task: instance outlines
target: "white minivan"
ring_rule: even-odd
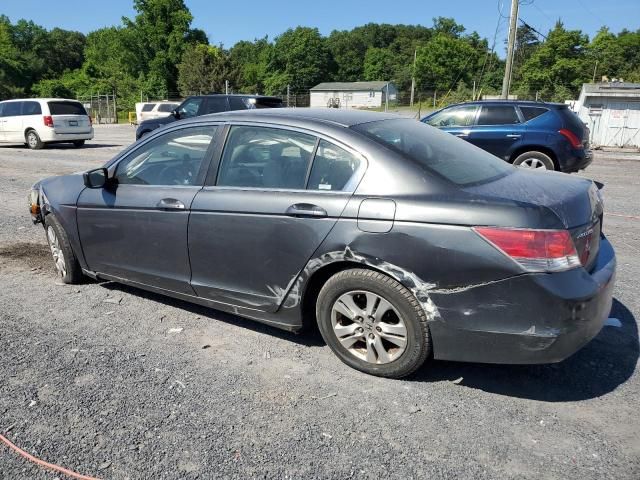
[[[0,102],[0,142],[11,143],[23,143],[32,149],[40,149],[49,143],[71,142],[76,147],[82,147],[86,140],[92,139],[94,135],[91,119],[82,104],[75,100],[54,98],[36,99],[24,99],[8,100]]]

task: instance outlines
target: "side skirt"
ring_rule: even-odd
[[[200,297],[181,293],[145,284],[106,274],[82,269],[83,273],[94,280],[105,280],[112,281],[155,293],[167,296],[213,309],[233,314],[288,331],[296,332],[302,329],[302,323],[300,319],[295,323],[287,323],[280,321],[278,313],[271,313],[214,301]]]

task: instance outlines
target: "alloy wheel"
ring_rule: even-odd
[[[27,141],[29,145],[31,148],[35,148],[36,147],[38,143],[38,139],[35,133],[33,132],[29,132],[27,135]]]
[[[520,163],[519,167],[523,168],[534,169],[541,169],[546,170],[546,165],[540,160],[534,157],[530,158],[528,158]]]
[[[357,358],[373,364],[383,364],[392,362],[402,355],[407,345],[407,332],[406,323],[393,305],[381,296],[371,292],[358,290],[348,292],[340,296],[335,302],[331,311],[331,320],[334,334],[342,346],[351,354]]]
[[[47,229],[47,235],[51,252],[52,254],[56,269],[58,273],[61,277],[66,277],[66,265],[64,255],[62,250],[57,236],[53,227],[49,226]]]

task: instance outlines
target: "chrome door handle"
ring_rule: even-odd
[[[327,217],[328,213],[322,208],[316,205],[303,203],[293,204],[294,205],[289,206],[285,212],[286,215],[296,217],[312,217],[316,218],[323,217]]]
[[[461,138],[465,138],[469,136],[468,134],[464,133],[456,133],[458,134],[453,134],[457,137]]]
[[[161,209],[174,210],[184,210],[185,208],[184,203],[174,198],[165,198],[158,201],[157,207]]]
[[[522,136],[519,134],[507,134],[506,137],[509,138],[519,138]]]

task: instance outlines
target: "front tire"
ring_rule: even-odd
[[[28,130],[25,136],[26,144],[30,149],[37,150],[44,148],[44,143],[43,143],[35,130]]]
[[[62,226],[52,213],[45,217],[45,228],[48,242],[53,258],[56,271],[62,282],[69,284],[81,283],[83,277],[82,271],[76,256],[72,249],[67,235]]]
[[[513,165],[516,166],[536,170],[555,170],[553,159],[544,153],[537,151],[529,151],[521,154],[513,160]]]
[[[368,374],[390,378],[402,378],[412,373],[422,366],[431,353],[431,340],[425,312],[413,294],[399,282],[379,272],[365,269],[349,269],[337,273],[327,281],[319,293],[316,308],[319,329],[325,341],[335,354],[346,364]]]

